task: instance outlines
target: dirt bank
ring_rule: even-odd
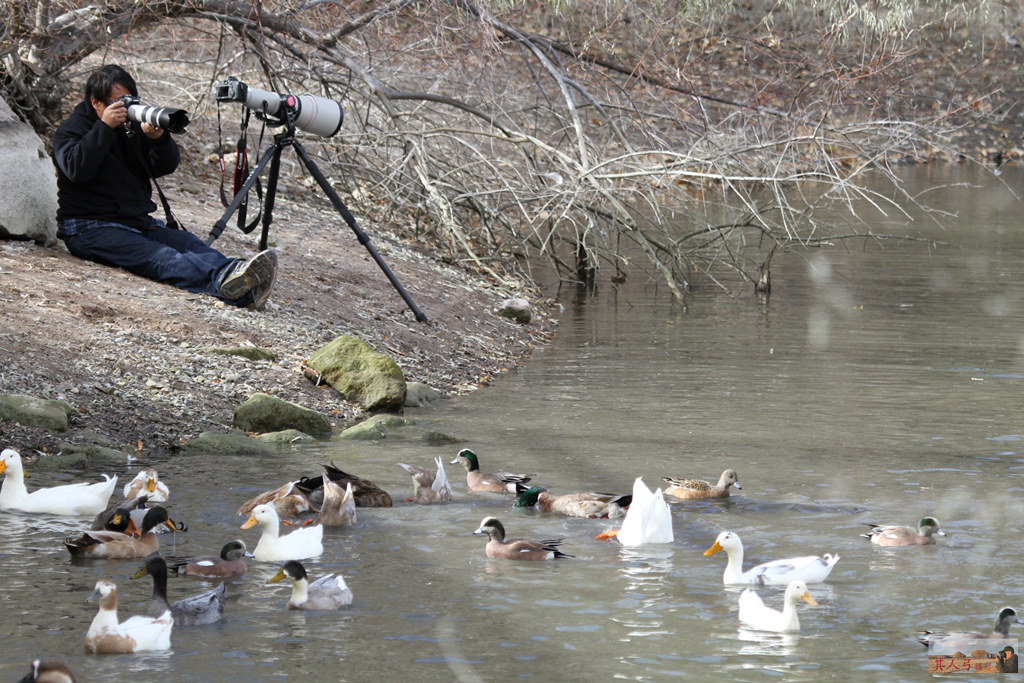
[[[351,206],[375,247],[430,321],[419,323],[376,263],[320,192],[286,180],[278,192],[270,242],[280,250],[280,275],[271,301],[259,312],[225,306],[214,298],[190,293],[72,257],[62,245],[46,247],[27,242],[0,242],[0,392],[68,400],[78,411],[71,431],[55,434],[0,420],[0,446],[55,453],[62,441],[84,438],[85,430],[102,434],[118,446],[142,442],[145,451],[168,451],[204,430],[229,428],[235,408],[257,390],[328,413],[342,426],[365,417],[358,406],[343,400],[331,388],[314,386],[302,373],[303,362],[322,345],[343,334],[356,336],[395,359],[409,380],[423,382],[450,397],[475,390],[495,374],[515,367],[534,347],[550,337],[555,325],[542,305],[529,325],[518,325],[493,314],[497,303],[509,296],[524,296],[541,304],[535,293],[524,289],[501,289],[481,274],[434,258],[418,244],[398,241],[368,208]],[[179,219],[204,239],[223,210],[216,199],[217,168],[197,158],[163,183]],[[231,226],[215,244],[228,255],[250,255],[257,250],[259,229],[248,236]],[[275,361],[252,361],[203,350],[246,345],[265,348],[277,355]]]

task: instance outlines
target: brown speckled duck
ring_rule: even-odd
[[[722,472],[717,484],[712,484],[706,481],[697,479],[683,479],[668,477],[662,477],[669,485],[664,491],[668,494],[679,499],[697,499],[724,498],[730,495],[729,487],[734,486],[738,489],[742,489],[735,470],[727,469]]]

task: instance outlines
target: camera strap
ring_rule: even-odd
[[[165,223],[168,228],[175,229],[184,229],[178,222],[171,211],[170,206],[152,171],[140,144],[131,144],[135,149],[143,168],[157,190],[158,195],[165,213]],[[127,136],[141,140],[130,126],[127,130]]]
[[[229,199],[225,192],[225,183],[224,174],[225,166],[223,156],[221,156],[221,175],[220,192],[222,205],[226,207],[230,205],[231,201],[238,193],[250,172],[247,153],[247,131],[250,115],[249,109],[244,109],[241,127],[241,133],[236,145],[236,156],[232,181],[232,195]],[[258,179],[254,183],[260,208],[252,222],[246,223],[248,203],[248,197],[243,197],[238,209],[238,227],[243,233],[248,234],[253,231],[261,219],[262,215],[262,187]],[[219,112],[218,107],[218,137],[220,137]]]

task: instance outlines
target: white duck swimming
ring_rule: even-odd
[[[279,535],[280,519],[273,504],[261,504],[253,508],[251,516],[240,528],[247,529],[259,524],[262,530],[262,534],[253,552],[253,557],[260,561],[281,561],[305,559],[318,556],[323,553],[322,539],[323,526],[319,524],[299,528],[283,536]]]
[[[804,582],[799,580],[790,582],[785,592],[783,603],[783,611],[779,611],[766,606],[760,597],[753,589],[747,588],[741,594],[738,601],[739,611],[739,619],[742,625],[749,629],[776,632],[795,632],[800,630],[799,620],[795,609],[796,603],[802,600],[813,606],[819,605],[810,595]]]
[[[63,515],[96,515],[105,509],[116,485],[117,477],[104,475],[105,481],[92,484],[79,483],[39,489],[29,494],[24,482],[24,471],[20,454],[12,449],[4,449],[0,455],[0,473],[6,473],[0,491],[0,509]]]
[[[149,503],[166,502],[169,498],[169,489],[165,482],[160,481],[156,468],[148,468],[139,471],[135,478],[125,485],[122,492],[126,500],[134,499],[145,494]]]
[[[99,600],[100,607],[87,632],[85,640],[86,652],[94,654],[122,654],[146,651],[161,651],[170,649],[170,637],[173,626],[173,618],[169,609],[157,618],[145,616],[134,616],[118,624],[117,611],[118,593],[116,585],[108,579],[101,579],[96,583],[94,593],[90,596],[89,601]]]
[[[289,609],[321,610],[337,610],[352,603],[353,596],[351,591],[340,574],[330,574],[310,583],[304,566],[296,561],[287,561],[267,583],[276,583],[287,577],[292,580],[292,592],[287,605]]]
[[[671,512],[660,488],[652,492],[643,482],[641,477],[635,480],[630,503],[620,529],[605,532],[597,536],[598,539],[616,538],[623,546],[637,546],[645,544],[672,543],[674,536]]]
[[[770,585],[785,585],[793,581],[800,580],[806,583],[819,583],[825,581],[839,559],[837,555],[827,554],[821,557],[809,556],[770,561],[756,566],[744,572],[742,568],[744,552],[742,542],[736,533],[725,531],[720,533],[713,545],[704,552],[705,557],[723,550],[727,552],[728,560],[723,576],[723,584],[728,585],[747,584]]]

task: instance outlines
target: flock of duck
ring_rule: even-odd
[[[350,604],[354,596],[341,575],[330,574],[311,582],[301,561],[323,554],[323,528],[354,525],[357,507],[391,507],[391,495],[373,483],[328,464],[321,476],[288,481],[243,503],[237,512],[246,518],[240,529],[260,528],[262,533],[251,554],[242,540],[226,542],[217,556],[161,557],[158,535],[187,529],[183,522],[172,521],[163,505],[171,494],[154,469],[144,469],[122,489],[123,500],[110,505],[118,477],[105,475],[103,482],[64,485],[27,492],[21,456],[10,448],[0,453],[0,509],[70,516],[95,516],[89,529],[66,537],[65,546],[73,558],[141,558],[143,563],[131,578],[152,577],[153,595],[148,612],[118,621],[118,588],[107,578],[98,580],[90,599],[100,606],[84,637],[87,653],[128,653],[169,649],[173,627],[202,625],[219,621],[224,614],[226,585],[170,603],[167,596],[168,572],[218,579],[246,573],[246,558],[282,564],[268,584],[290,579],[292,586],[288,609],[335,610]],[[555,495],[531,483],[531,476],[504,472],[484,473],[474,452],[463,448],[451,463],[464,466],[469,491],[513,494],[515,507],[574,517],[621,520],[621,527],[596,536],[629,546],[673,542],[672,516],[665,495],[681,500],[728,498],[731,488],[742,489],[735,470],[725,469],[717,482],[664,477],[667,487],[652,491],[637,477],[630,495],[584,492]],[[817,606],[807,584],[824,583],[840,558],[832,554],[781,559],[743,569],[744,546],[736,532],[722,531],[703,555],[727,554],[723,585],[786,585],[781,611],[767,606],[752,588],[745,589],[738,598],[738,619],[748,629],[785,633],[800,630],[796,607],[800,601]],[[563,539],[508,538],[503,523],[494,516],[484,516],[474,533],[486,536],[486,557],[517,561],[542,561],[574,557],[562,550]],[[876,545],[889,547],[936,544],[935,537],[945,535],[936,519],[926,516],[916,527],[872,524],[863,536]],[[442,458],[436,457],[434,469],[400,463],[412,478],[414,504],[438,504],[454,500]],[[952,635],[973,638],[1008,635],[1011,624],[1021,623],[1013,607],[1000,610],[992,634],[925,631],[919,639],[922,643]],[[74,682],[73,674],[60,670],[61,664],[36,661],[24,681]],[[294,527],[284,534],[281,526]]]

